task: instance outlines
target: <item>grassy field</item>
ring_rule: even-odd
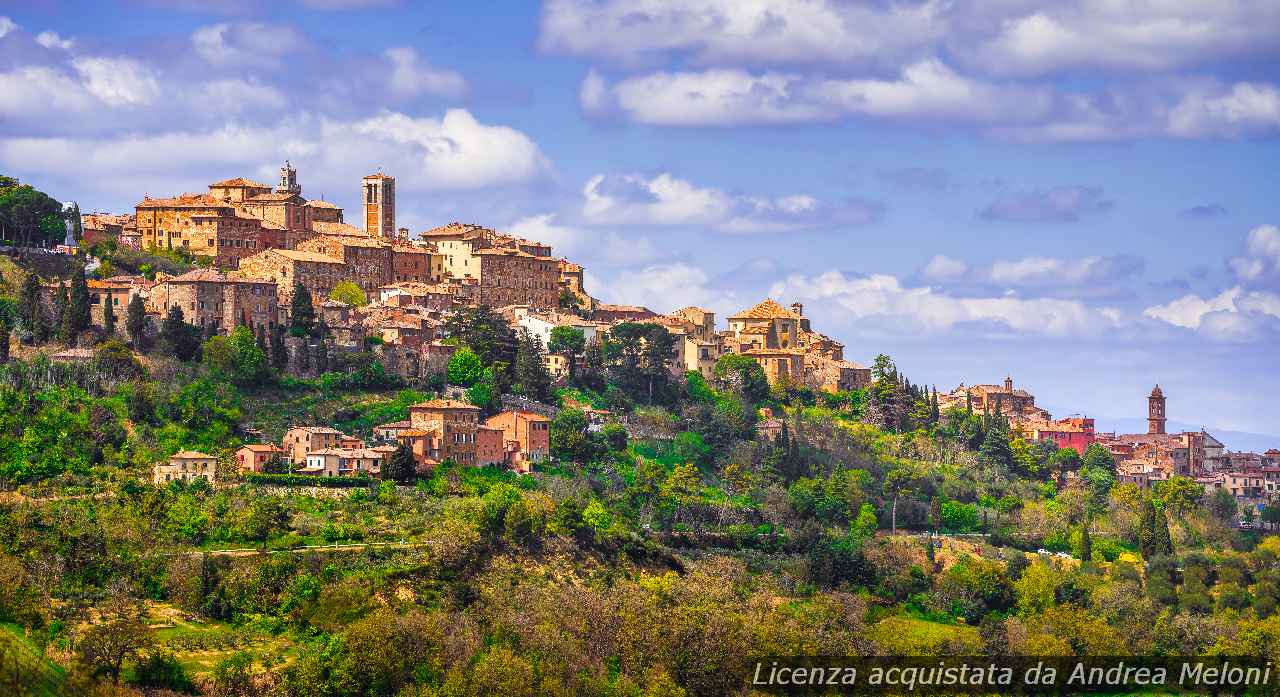
[[[250,651],[259,663],[286,661],[292,654],[293,644],[285,637],[244,628],[236,628],[224,623],[197,618],[173,606],[162,603],[155,603],[149,606],[149,624],[154,630],[157,643],[172,654],[183,666],[189,675],[196,676],[208,674],[217,662],[239,651]]]
[[[943,644],[951,644],[953,650],[944,652],[954,654],[981,654],[983,645],[975,627],[944,624],[894,614],[869,627],[868,638],[878,643],[889,655],[940,655]],[[960,652],[953,649],[957,647],[964,647]]]
[[[61,686],[65,677],[65,670],[59,665],[45,658],[38,647],[33,643],[20,626],[12,624],[0,624],[0,692],[18,697],[56,697],[61,694]]]

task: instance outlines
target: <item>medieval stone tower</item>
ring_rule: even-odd
[[[279,183],[276,189],[277,193],[285,193],[297,195],[301,195],[301,187],[297,182],[297,172],[291,165],[287,159],[285,163],[280,169],[280,178]]]
[[[1151,392],[1148,398],[1148,421],[1149,423],[1148,434],[1166,434],[1166,400],[1160,387],[1156,385]]]
[[[395,213],[395,178],[378,172],[362,178],[364,215],[366,233],[371,236],[386,239],[392,238],[396,232]]]

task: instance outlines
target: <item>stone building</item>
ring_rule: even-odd
[[[479,408],[464,402],[448,399],[437,399],[413,405],[409,408],[411,428],[400,432],[398,439],[407,444],[414,453],[420,471],[428,471],[442,461],[449,460],[466,465],[474,465],[476,461],[476,430],[479,424]]]
[[[394,283],[404,282],[439,283],[444,279],[444,258],[431,245],[415,244],[401,242],[394,245],[392,249],[392,266],[389,282]]]
[[[306,455],[314,451],[330,448],[337,448],[345,434],[333,428],[317,426],[302,426],[289,429],[285,434],[282,440],[283,459],[296,465],[302,465],[306,460]]]
[[[1051,418],[1048,412],[1036,406],[1034,395],[1023,389],[1015,389],[1012,377],[1006,377],[1002,385],[984,384],[966,386],[962,384],[947,394],[939,394],[939,407],[945,410],[950,407],[971,408],[978,413],[986,411],[1003,414],[1013,422],[1021,420],[1038,421],[1047,421]]]
[[[247,444],[236,450],[235,457],[238,469],[242,472],[262,472],[266,464],[275,459],[283,459],[284,450],[273,444]]]
[[[592,312],[591,319],[595,321],[610,324],[621,322],[640,322],[658,317],[657,313],[645,307],[640,306],[597,303]]]
[[[448,284],[430,284],[418,282],[398,282],[379,287],[377,296],[381,303],[395,307],[416,307],[423,308],[430,312],[445,312],[453,308],[457,300],[458,287]]]
[[[559,259],[560,285],[562,291],[566,291],[578,300],[580,307],[586,312],[593,311],[597,301],[585,291],[584,268],[579,264],[571,262],[566,259]]]
[[[474,255],[479,272],[474,281],[459,285],[459,295],[472,304],[494,307],[509,305],[529,305],[535,308],[550,309],[558,307],[559,297],[559,274],[557,260],[549,257],[538,257],[518,250],[506,248],[488,248],[477,251]]]
[[[90,295],[90,303],[91,323],[97,326],[102,326],[104,320],[103,316],[107,305],[112,307],[117,327],[123,328],[128,306],[134,296],[141,294],[145,296],[151,284],[141,277],[117,276],[101,280],[88,278],[86,282]]]
[[[330,477],[341,476],[354,476],[358,474],[375,475],[380,474],[383,457],[381,451],[360,447],[354,448],[339,447],[319,449],[309,452],[305,457],[305,464],[294,472],[301,474]]]
[[[352,280],[344,262],[322,253],[296,250],[272,249],[241,260],[239,277],[275,281],[279,307],[286,313],[291,306],[295,285],[299,283],[309,290],[315,305],[327,298],[337,284],[344,280]]]
[[[213,269],[196,269],[180,275],[162,279],[151,288],[148,300],[149,311],[163,317],[172,306],[181,307],[186,322],[199,326],[212,325],[225,332],[237,326],[248,326],[256,332],[272,329],[280,320],[276,285],[273,281],[229,276]]]
[[[171,456],[165,463],[157,464],[153,467],[153,484],[161,485],[174,481],[190,482],[201,479],[212,484],[216,475],[217,460],[214,456],[195,451],[181,451]]]
[[[298,244],[297,251],[320,253],[345,264],[346,279],[355,283],[370,297],[376,297],[378,288],[390,282],[392,271],[392,246],[388,243],[367,237],[328,235],[318,235]]]
[[[797,350],[801,348],[800,337],[801,314],[783,307],[772,299],[767,299],[752,307],[728,318],[729,331],[733,344],[731,351],[745,353],[750,350],[770,349]]]
[[[486,426],[501,430],[507,454],[505,462],[511,468],[521,472],[527,472],[531,470],[534,463],[544,461],[549,455],[549,430],[551,419],[544,415],[524,410],[503,411],[485,421]]]

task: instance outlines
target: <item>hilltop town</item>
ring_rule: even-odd
[[[379,172],[360,181],[362,209],[354,226],[335,203],[303,197],[297,171],[285,162],[275,187],[240,177],[211,183],[207,192],[141,200],[132,214],[85,213],[83,234],[90,243],[109,239],[126,248],[180,250],[204,261],[205,266],[179,275],[119,276],[90,280],[94,322],[101,323],[106,304],[122,310],[138,296],[157,327],[172,307],[209,336],[243,326],[267,337],[290,325],[296,289],[303,288],[316,302],[317,316],[325,327],[326,354],[363,350],[372,336],[385,369],[416,380],[443,373],[457,348],[443,329],[449,315],[460,308],[486,306],[548,348],[557,328],[573,329],[589,344],[623,322],[663,326],[674,340],[666,364],[674,377],[693,370],[710,379],[720,358],[733,353],[756,361],[771,385],[796,385],[832,394],[864,389],[873,381],[870,367],[845,359],[845,345],[814,329],[802,306],[766,299],[731,316],[722,330],[713,312],[692,306],[663,315],[644,307],[601,303],[587,291],[582,265],[554,256],[552,246],[474,224],[454,222],[416,233],[396,224],[396,178]],[[1118,479],[1148,488],[1175,475],[1189,477],[1210,489],[1225,489],[1244,502],[1259,504],[1280,493],[1280,450],[1261,454],[1230,452],[1208,432],[1165,433],[1165,398],[1158,385],[1149,396],[1149,432],[1140,434],[1096,433],[1093,419],[1077,415],[1056,419],[1035,404],[1035,397],[1006,378],[1002,384],[963,385],[932,396],[939,409],[957,408],[1005,417],[1014,431],[1030,442],[1049,441],[1082,454],[1096,442],[1116,457]],[[376,474],[376,452],[386,459],[394,442],[410,444],[422,472],[449,456],[462,463],[513,465],[546,457],[546,444],[533,448],[513,425],[502,432],[470,415],[473,405],[448,401],[423,404],[412,425],[368,450],[362,441],[339,447],[320,439],[315,444],[345,464],[339,468],[306,459],[306,449],[285,456],[303,471],[333,474],[358,471],[365,460]],[[564,380],[584,357],[548,351],[543,358],[552,378]],[[317,352],[317,344],[286,336],[289,353]],[[334,291],[343,283],[360,289],[355,298],[335,299]],[[502,414],[505,422],[529,418],[527,411]],[[471,424],[461,437],[452,431],[459,422]],[[50,283],[44,290],[51,304],[58,286]],[[440,444],[460,438],[465,447],[446,448]]]

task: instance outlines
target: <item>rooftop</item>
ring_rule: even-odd
[[[730,319],[801,319],[800,315],[784,307],[772,299],[767,299],[750,308],[730,317]]]
[[[216,182],[210,185],[210,188],[218,187],[221,188],[233,188],[237,187],[254,188],[270,188],[268,185],[241,177],[237,177]]]
[[[416,409],[462,409],[479,411],[478,407],[462,401],[449,399],[434,399],[409,406],[411,410]]]
[[[177,459],[181,459],[185,460],[190,459],[217,459],[213,456],[201,452],[190,450],[185,450],[174,454],[169,457],[170,460]]]

